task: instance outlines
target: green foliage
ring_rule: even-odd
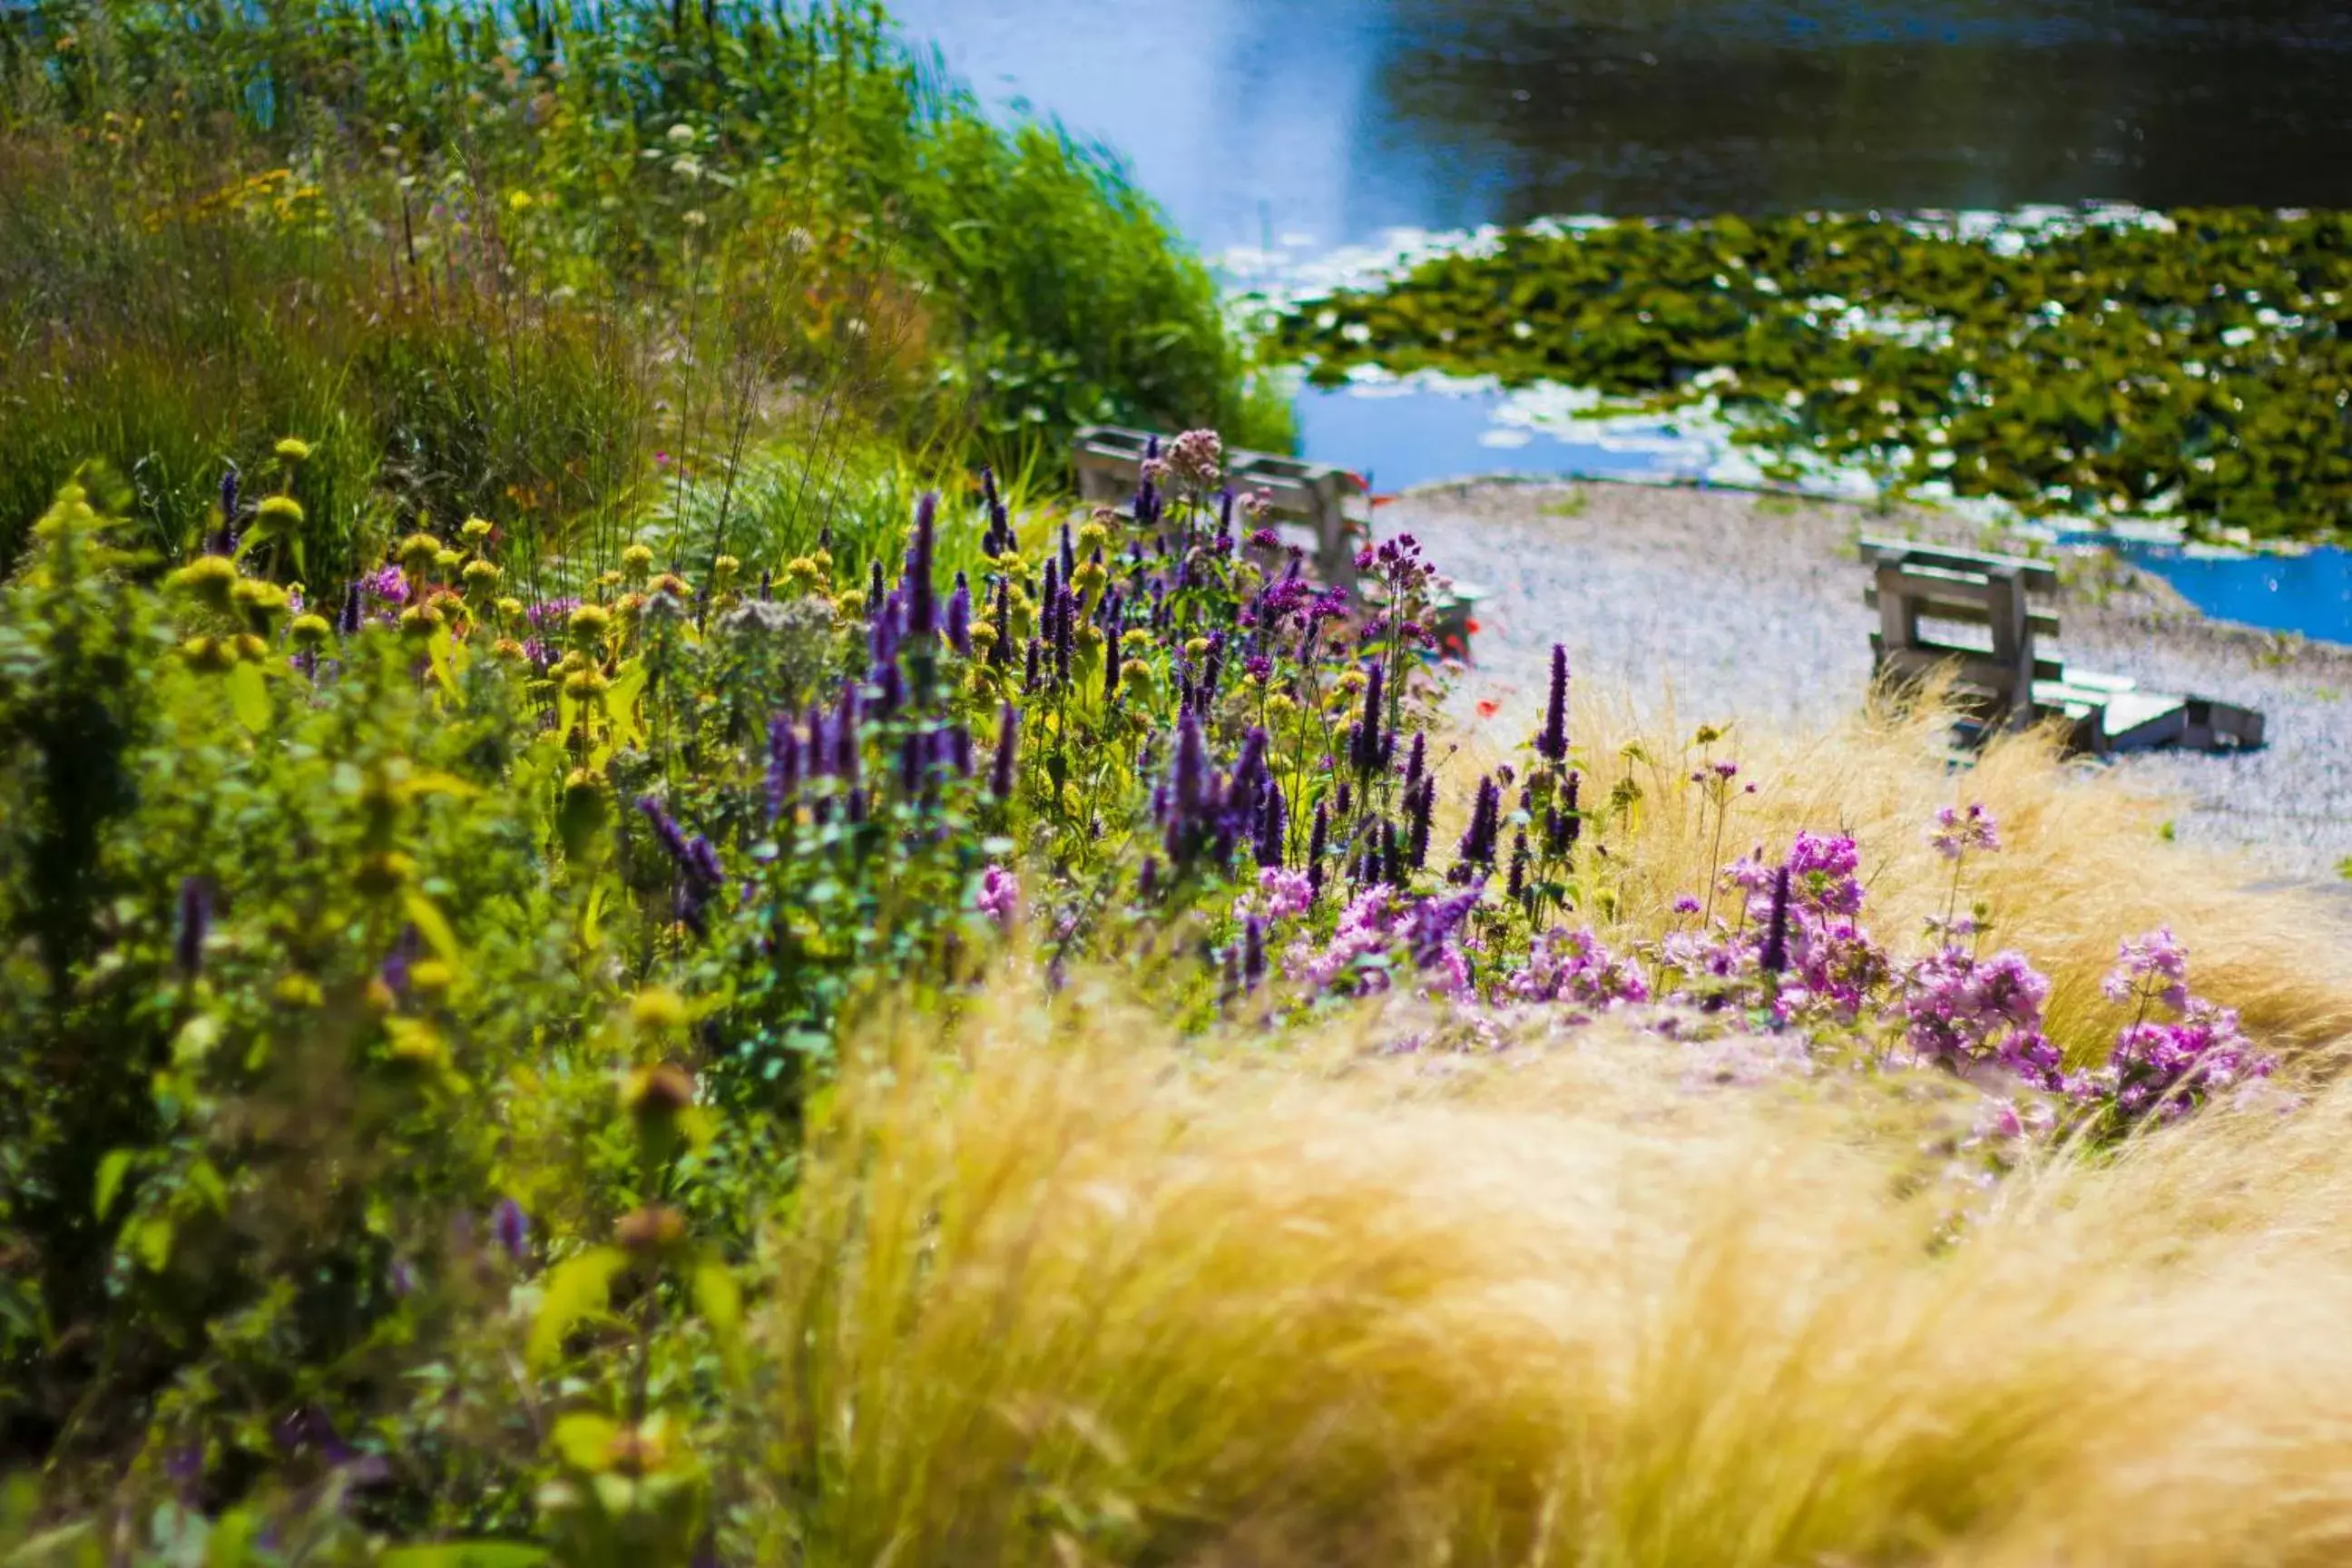
[[[524,556],[597,551],[628,526],[641,500],[691,469],[718,478],[787,426],[825,451],[876,438],[952,460],[971,450],[1015,469],[1088,419],[1241,427],[1263,445],[1287,442],[1286,415],[1256,385],[1208,277],[1108,156],[1043,127],[1000,131],[964,92],[919,73],[876,9],[856,3],[800,8],[541,5],[458,13],[309,0],[260,11],[115,0],[45,0],[0,14],[0,167],[13,197],[0,222],[1,550],[88,453],[110,454],[136,487],[132,513],[159,550],[177,553],[212,526],[222,469],[251,470],[285,429],[312,438],[307,571],[337,582],[415,517],[514,516]]]
[[[1624,222],[1563,234],[1514,232],[1490,255],[1442,257],[1386,288],[1302,304],[1279,325],[1279,342],[1328,380],[1360,363],[1497,374],[1513,384],[1554,380],[1665,410],[1716,397],[1745,439],[1787,459],[1826,459],[1878,473],[1892,489],[1947,483],[1957,495],[2000,497],[2031,512],[2099,516],[2171,509],[2197,526],[2241,528],[2257,536],[2327,537],[2352,510],[2352,342],[2338,329],[2352,280],[2352,215],[2196,210],[2148,224],[2095,223],[2051,233],[1962,237],[1924,224],[1817,215],[1671,225]]]

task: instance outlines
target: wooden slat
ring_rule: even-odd
[[[1983,604],[1936,597],[1922,598],[1915,595],[1912,600],[1921,616],[1969,625],[1989,625],[1989,613]],[[2058,616],[2046,611],[2031,611],[2028,616],[2028,625],[2034,636],[2054,637],[2060,634],[2060,621]],[[1880,606],[1880,592],[1874,584],[1864,588],[1864,602],[1866,608],[1876,609]]]
[[[1955,678],[1965,684],[2006,695],[2018,687],[2018,671],[1995,660],[1988,650],[1924,641],[1889,654],[1881,635],[1874,632],[1870,638],[1876,661],[1906,679],[1919,679],[1949,666],[1956,666]],[[2066,670],[2062,659],[2035,658],[2032,676],[2033,681],[2063,681]]]
[[[1870,563],[1891,562],[1958,572],[1982,574],[2003,572],[2015,574],[2032,593],[2054,592],[2058,584],[2056,568],[2050,563],[2024,557],[1950,549],[1915,542],[1867,536],[1860,542],[1860,559]]]

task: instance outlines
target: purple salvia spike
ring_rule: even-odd
[[[198,875],[184,878],[179,890],[179,917],[174,945],[175,966],[183,980],[194,981],[201,972],[205,945],[212,916],[213,898],[208,881]]]
[[[1325,803],[1318,802],[1311,828],[1307,864],[1311,890],[1318,896],[1324,882],[1324,863],[1328,849],[1330,823],[1328,808]]]
[[[1555,644],[1551,649],[1550,676],[1544,725],[1538,739],[1537,749],[1545,759],[1556,764],[1564,763],[1569,747],[1567,722],[1570,673],[1568,657],[1564,645]]]
[[[1759,955],[1759,968],[1765,973],[1777,975],[1787,970],[1790,901],[1790,868],[1785,863],[1777,869],[1774,877],[1771,906],[1767,935]]]
[[[936,597],[933,578],[935,570],[937,492],[926,491],[918,500],[913,536],[908,548],[906,566],[907,634],[921,645],[936,634],[938,627]]]
[[[959,656],[969,658],[971,651],[971,626],[972,604],[971,589],[966,574],[960,569],[957,574],[954,591],[948,604],[945,618],[945,633],[950,645]]]

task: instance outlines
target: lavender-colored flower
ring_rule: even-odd
[[[1384,666],[1377,661],[1370,665],[1360,718],[1352,732],[1349,761],[1358,776],[1368,779],[1380,768],[1382,752],[1383,695]]]
[[[954,722],[939,732],[945,747],[947,762],[959,777],[971,778],[974,770],[972,738],[969,729],[961,722]]]
[[[1310,880],[1305,874],[1287,870],[1276,866],[1262,868],[1258,875],[1257,889],[1266,918],[1272,921],[1286,921],[1303,913],[1311,907],[1314,900],[1314,889]]]
[[[1457,847],[1456,880],[1467,876],[1467,868],[1493,866],[1499,831],[1501,790],[1490,774],[1480,779],[1471,818]]]
[[[214,898],[208,879],[198,876],[184,877],[179,891],[177,928],[174,945],[174,964],[183,980],[194,981],[201,972],[205,945],[212,917]]]
[[[1310,839],[1307,860],[1307,872],[1312,891],[1318,896],[1325,879],[1324,862],[1327,855],[1330,827],[1330,817],[1328,804],[1318,801],[1310,831]]]
[[[1266,970],[1266,958],[1265,942],[1265,921],[1254,914],[1245,918],[1244,923],[1244,952],[1242,967],[1242,982],[1244,991],[1254,991],[1263,979]]]
[[[2188,1007],[2187,953],[2168,927],[2161,927],[2137,939],[2125,939],[2118,947],[2118,965],[2103,979],[2103,992],[2110,1000],[2121,1003],[2138,998],[2158,1001],[2178,1011]]]
[[[1424,774],[1407,793],[1404,803],[1407,815],[1407,863],[1412,870],[1426,868],[1433,825],[1435,785],[1433,777]]]
[[[361,628],[362,613],[362,585],[358,578],[349,582],[337,622],[337,632],[346,637],[355,636]]]
[[[1523,827],[1516,832],[1508,866],[1507,898],[1513,902],[1520,902],[1525,899],[1531,860],[1528,833]]]
[[[1009,934],[1020,917],[1021,887],[1017,877],[1010,870],[999,865],[991,865],[985,869],[978,897],[978,910]]]
[[[1962,811],[1948,806],[1937,809],[1935,826],[1929,831],[1928,841],[1940,856],[1956,861],[1972,851],[1993,852],[2000,848],[1995,819],[1980,804],[1970,804]]]
[[[1574,931],[1554,929],[1532,942],[1526,965],[1509,979],[1507,988],[1515,999],[1529,1002],[1565,1002],[1574,1005],[1603,1009],[1649,1000],[1649,988],[1637,966],[1615,957],[1591,929]]]
[[[937,492],[926,491],[918,501],[913,532],[906,560],[907,624],[908,634],[925,648],[938,629],[936,599],[933,580],[936,542]]]
[[[1426,773],[1426,737],[1423,731],[1414,731],[1403,774],[1403,786],[1409,796]]]
[[[1565,763],[1569,744],[1567,718],[1570,674],[1568,656],[1564,645],[1555,644],[1551,651],[1550,676],[1544,724],[1537,741],[1537,751],[1547,760],[1556,764]]]
[[[523,1208],[512,1197],[502,1197],[492,1211],[491,1228],[494,1238],[511,1261],[519,1264],[524,1260],[530,1236],[530,1222]]]
[[[1265,789],[1254,844],[1254,858],[1260,867],[1279,867],[1284,863],[1288,809],[1284,793],[1278,782],[1269,779]]]
[[[954,590],[948,604],[945,619],[945,633],[950,645],[960,657],[970,658],[971,651],[971,631],[972,605],[972,594],[967,573],[958,570]]]
[[[1759,959],[1759,968],[1767,973],[1777,975],[1786,971],[1789,958],[1789,928],[1790,900],[1790,869],[1785,863],[1774,875],[1767,935]]]

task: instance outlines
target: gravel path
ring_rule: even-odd
[[[1518,713],[1539,700],[1550,642],[1566,642],[1578,673],[1623,689],[1653,712],[1669,700],[1681,724],[1737,718],[1752,722],[1822,724],[1853,710],[1869,680],[1871,616],[1860,601],[1866,580],[1853,546],[1864,532],[1915,536],[1982,548],[1974,525],[1946,514],[1907,510],[1879,517],[1858,506],[1736,492],[1601,483],[1496,482],[1420,489],[1379,510],[1378,532],[1412,531],[1443,570],[1488,590],[1475,646],[1478,667],[1456,692],[1465,717],[1486,700]],[[2064,630],[2055,650],[2082,667],[2133,676],[2146,687],[2205,695],[2263,710],[2269,744],[2242,755],[2144,753],[2112,764],[2151,790],[2186,802],[2175,829],[2184,840],[2244,847],[2275,876],[2323,879],[2352,851],[2352,648],[2286,639],[2203,618],[2158,581],[2117,566],[2101,552],[2077,552],[2055,606]]]

